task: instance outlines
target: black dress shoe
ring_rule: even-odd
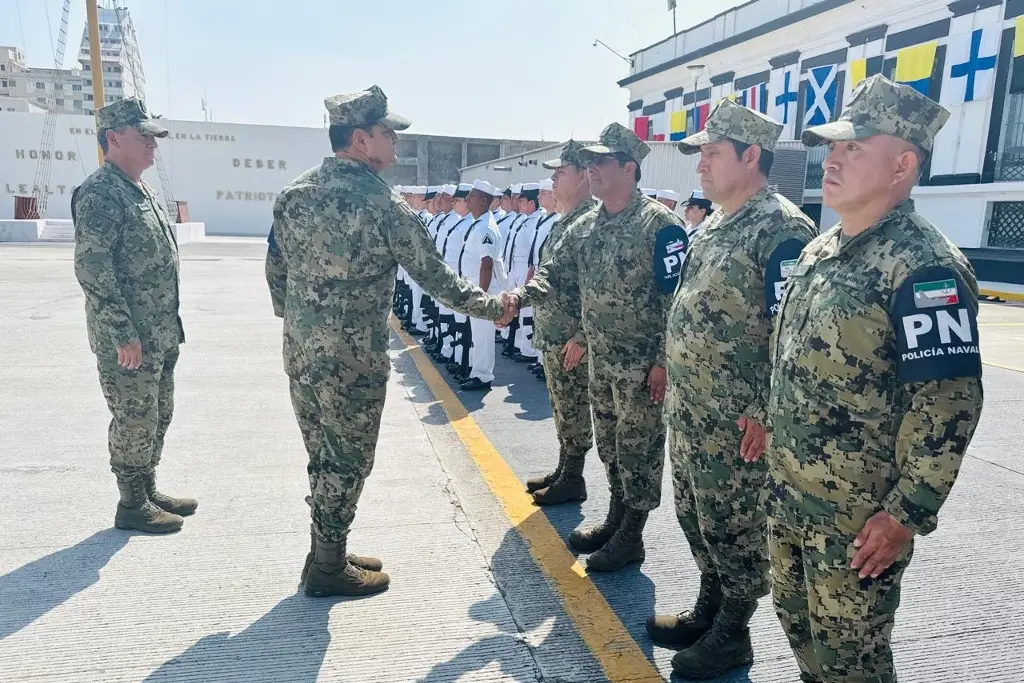
[[[450,374],[454,375],[461,370],[461,364],[450,361],[445,366],[445,370]]]
[[[546,376],[542,368],[541,371],[537,372],[536,375],[537,379],[543,382],[546,382]]]
[[[420,330],[414,327],[408,330],[408,335],[415,337],[422,337],[427,335],[428,333],[425,331]]]
[[[538,372],[542,367],[543,366],[539,363],[534,363],[530,365],[526,368],[532,372]]]
[[[483,382],[478,378],[472,378],[462,384],[460,388],[464,391],[473,391],[491,389],[491,382]]]
[[[520,353],[513,356],[513,360],[518,363],[536,363],[536,357],[526,356]]]

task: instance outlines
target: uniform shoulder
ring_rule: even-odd
[[[774,192],[768,195],[761,203],[759,208],[772,223],[780,228],[804,234],[809,240],[814,238],[818,233],[817,227],[811,218],[806,215],[797,205],[781,194]]]
[[[963,277],[973,283],[975,279],[973,267],[958,247],[926,218],[915,211],[911,210],[899,215],[889,222],[885,228],[888,245],[887,249],[892,260],[893,287],[897,289],[906,278],[923,269],[944,268],[955,270]]]
[[[84,212],[98,211],[108,216],[119,214],[124,203],[122,195],[123,189],[116,174],[105,164],[88,176],[73,192],[73,197],[76,215],[81,216]]]
[[[841,224],[838,224],[826,230],[811,240],[804,249],[804,253],[811,254],[818,252],[823,249],[826,245],[835,240],[837,235],[841,230]]]
[[[681,225],[683,220],[673,211],[660,202],[645,196],[642,200],[643,203],[640,212],[641,220],[645,227],[656,229],[669,225]]]

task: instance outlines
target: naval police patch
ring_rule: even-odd
[[[688,237],[684,228],[679,225],[671,224],[663,227],[657,232],[653,259],[653,267],[656,284],[661,287],[663,293],[672,294],[676,288],[688,248]]]
[[[789,276],[795,272],[801,252],[806,245],[806,241],[794,238],[783,241],[775,248],[769,258],[764,275],[764,309],[767,317],[774,317],[778,311],[783,295],[785,283]]]
[[[920,269],[907,278],[899,289],[893,301],[891,315],[896,334],[896,361],[900,380],[905,383],[981,376],[982,371],[978,338],[977,307],[959,273],[948,267],[933,266]]]

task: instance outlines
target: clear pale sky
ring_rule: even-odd
[[[561,140],[571,136],[594,137],[608,122],[627,120],[628,92],[615,83],[629,73],[627,63],[593,42],[599,38],[624,56],[672,35],[672,15],[665,0],[521,0],[514,2],[435,0],[429,4],[410,0],[129,0],[127,4],[135,23],[147,81],[147,100],[150,110],[174,119],[203,120],[201,100],[206,92],[215,122],[322,127],[325,95],[362,89],[376,82],[385,90],[394,109],[414,121],[412,132],[446,135]],[[0,44],[22,47],[30,66],[51,67],[63,0],[0,0]],[[680,31],[738,4],[740,0],[678,0],[677,20]],[[65,66],[75,63],[85,21],[84,1],[72,0]]]

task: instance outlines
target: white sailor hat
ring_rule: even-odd
[[[652,188],[641,188],[641,192],[645,195],[652,198],[656,197],[657,190]]]
[[[520,184],[514,184],[510,187],[512,194],[520,194],[522,190],[522,185]]]
[[[524,183],[521,187],[521,192],[535,192],[540,190],[541,188],[539,183]]]
[[[539,182],[540,190],[553,191],[553,183],[552,179],[544,179]]]
[[[427,193],[436,193],[441,191],[441,186],[435,186],[428,186],[427,189]]]
[[[680,194],[672,190],[663,189],[657,191],[656,196],[657,199],[666,199],[672,201],[678,202],[680,199]]]
[[[486,194],[493,196],[496,192],[495,188],[485,181],[477,179],[472,183],[472,189],[477,190]]]
[[[456,188],[455,184],[446,184],[440,187],[440,192],[445,195],[452,196],[455,194]]]

